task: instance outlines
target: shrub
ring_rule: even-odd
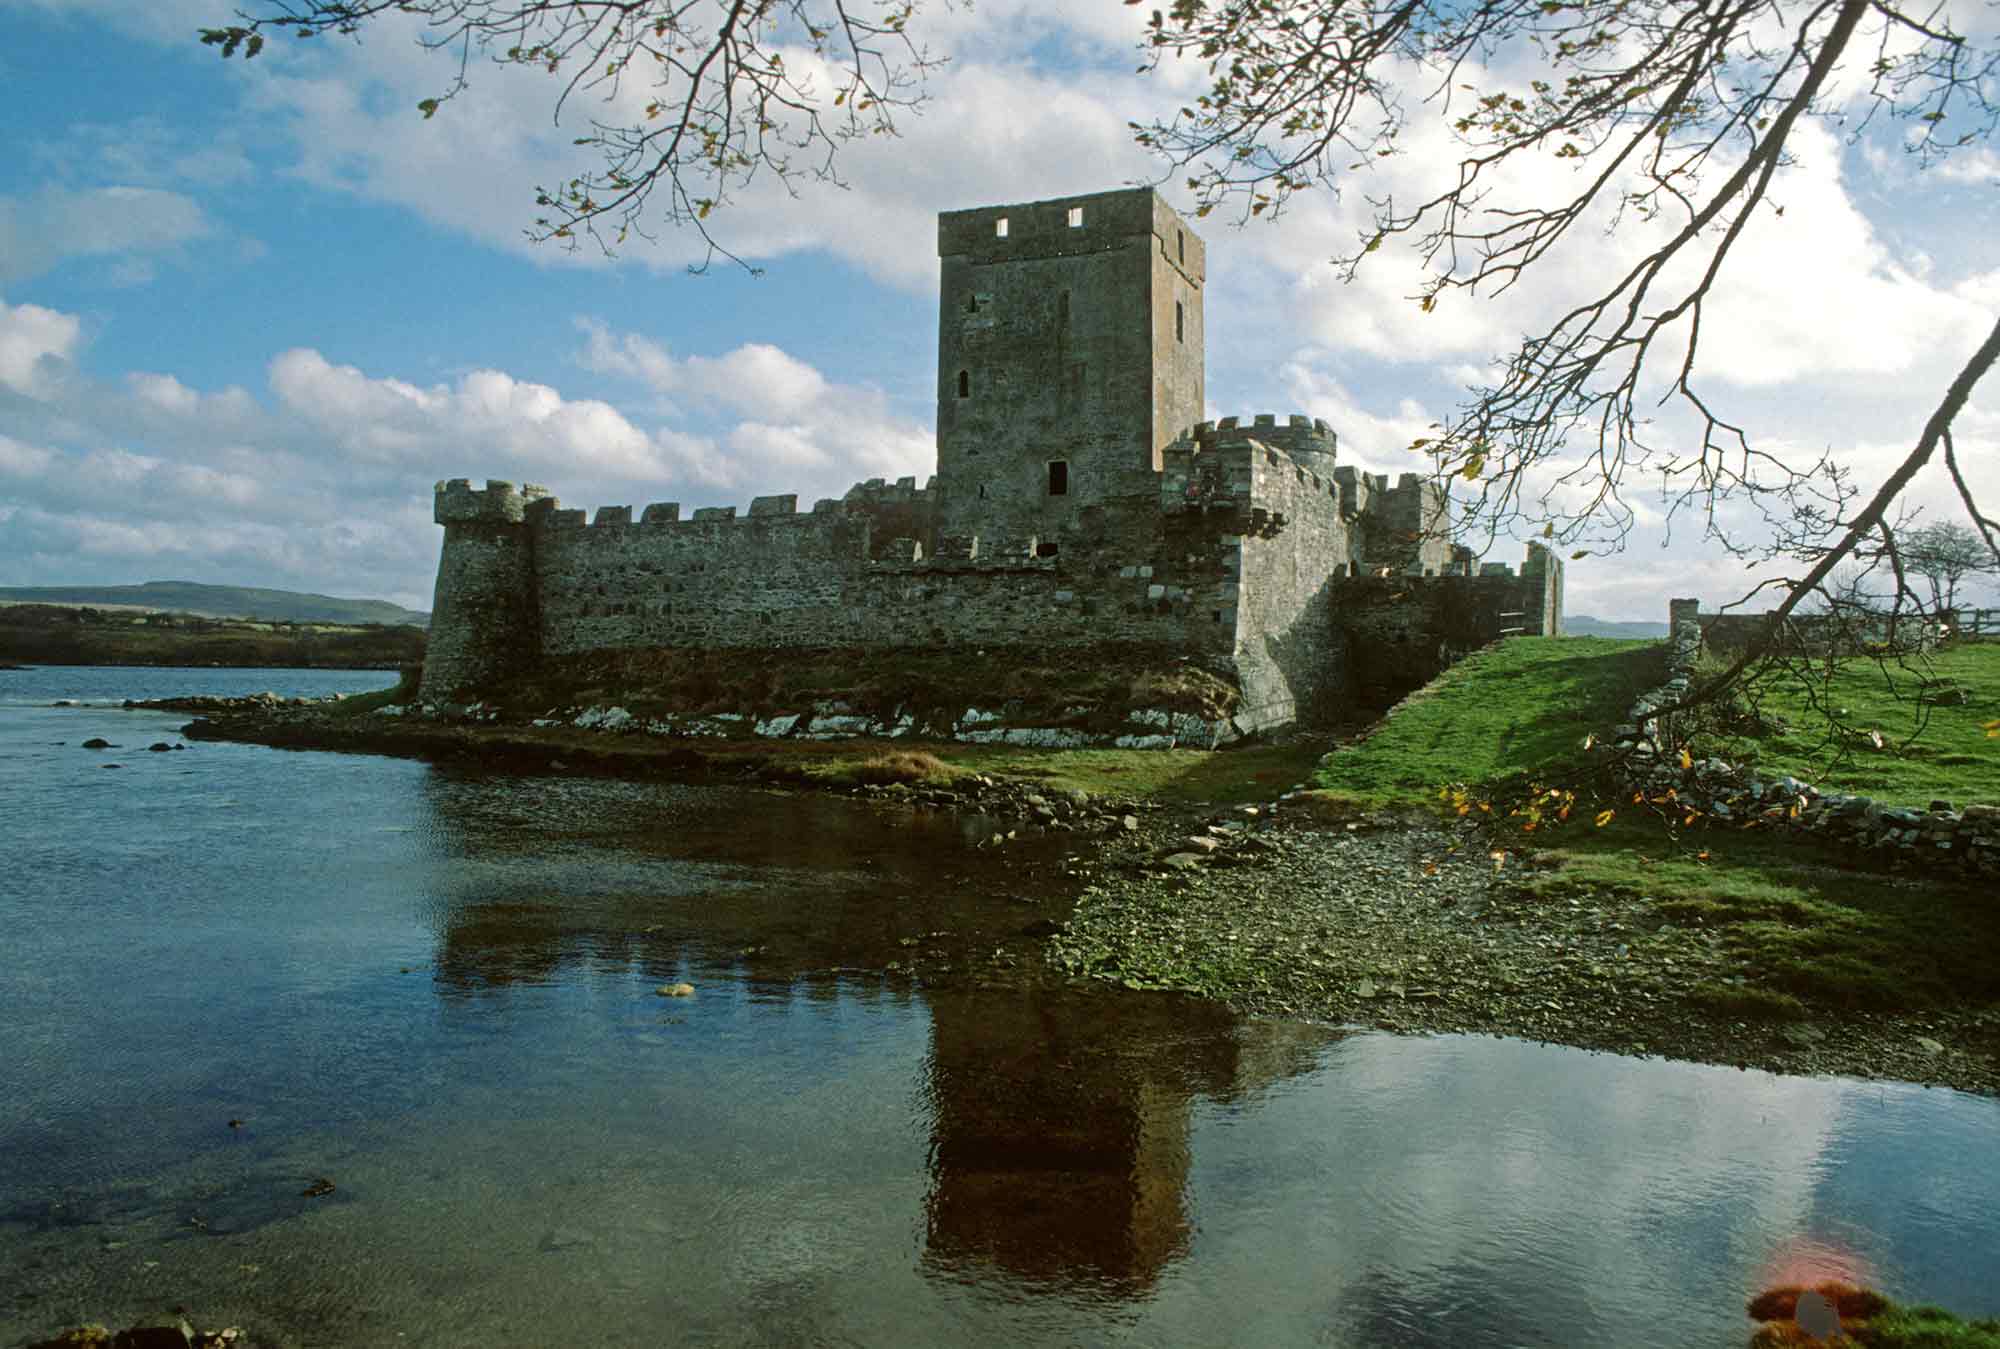
[[[914,783],[947,780],[953,776],[953,770],[942,760],[928,752],[895,751],[872,756],[855,765],[852,771],[855,779],[861,782],[875,784]]]

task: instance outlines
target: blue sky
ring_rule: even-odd
[[[837,495],[858,478],[928,474],[932,465],[936,211],[1098,190],[1156,176],[1125,130],[1192,84],[1196,72],[1133,73],[1142,11],[1110,0],[996,0],[926,15],[932,42],[955,56],[897,142],[868,144],[845,161],[850,189],[756,194],[720,226],[766,272],[686,276],[687,240],[630,247],[614,262],[526,243],[534,186],[568,167],[575,125],[551,126],[546,80],[474,67],[472,89],[427,122],[414,109],[446,76],[401,30],[354,43],[275,44],[255,62],[221,62],[193,33],[231,20],[228,0],[0,0],[0,76],[12,112],[0,152],[0,585],[184,579],[377,596],[427,608],[440,531],[430,522],[430,484],[455,475],[545,482],[569,504],[745,504],[755,494]],[[1884,129],[1855,144],[1814,126],[1778,188],[1790,209],[1753,227],[1706,327],[1716,389],[1763,443],[1799,451],[1833,446],[1867,484],[1893,462],[2000,307],[1999,156],[1985,146],[1920,175]],[[1411,258],[1386,256],[1351,286],[1338,283],[1326,259],[1351,245],[1363,205],[1353,192],[1306,201],[1279,223],[1240,230],[1210,221],[1209,390],[1213,415],[1306,412],[1335,425],[1347,459],[1386,472],[1417,467],[1406,449],[1534,318],[1639,243],[1632,232],[1586,238],[1548,279],[1499,303],[1457,299],[1420,315]],[[1626,552],[1571,567],[1571,612],[1659,620],[1670,593],[1721,602],[1743,588],[1743,565],[1645,511]],[[1990,379],[1959,424],[1959,453],[2000,502],[2000,389]],[[1445,143],[1419,139],[1364,186],[1407,191],[1450,161]],[[1953,518],[1940,476],[1919,488],[1932,518]],[[1962,26],[1993,25],[1988,6],[1963,5]]]

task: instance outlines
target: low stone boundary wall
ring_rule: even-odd
[[[1895,808],[1859,795],[1826,794],[1791,776],[1771,777],[1715,757],[1681,762],[1682,739],[1673,724],[1673,714],[1660,711],[1683,699],[1690,690],[1703,639],[1701,624],[1679,614],[1669,637],[1667,681],[1634,701],[1627,723],[1614,730],[1610,747],[1619,757],[1625,786],[1653,795],[1670,790],[1685,809],[1721,822],[1757,822],[1805,834],[1835,845],[1871,851],[1894,851],[1899,862],[1928,869],[2000,875],[2000,805],[1972,804],[1962,810]]]

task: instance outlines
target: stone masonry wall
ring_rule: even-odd
[[[1240,545],[1239,590],[1234,656],[1243,702],[1236,720],[1248,730],[1272,729],[1315,715],[1324,699],[1345,682],[1342,644],[1329,588],[1334,578],[1353,569],[1355,540],[1341,512],[1337,483],[1274,448],[1249,441],[1220,447],[1214,454],[1248,479],[1253,518],[1246,521]]]
[[[484,652],[562,655],[592,650],[690,645],[773,648],[837,645],[967,645],[1030,642],[1070,647],[1122,641],[1177,644],[1217,665],[1226,663],[1235,630],[1222,588],[1231,582],[1235,544],[1224,520],[1188,520],[1154,531],[1142,547],[1117,537],[1072,543],[1059,557],[1036,557],[1026,548],[965,558],[924,557],[920,540],[877,540],[872,503],[824,501],[811,513],[796,513],[789,498],[763,498],[743,517],[730,508],[704,510],[683,521],[674,506],[600,508],[593,522],[545,496],[528,504],[517,544],[503,558],[495,553],[489,525],[450,524],[440,570],[441,663],[425,695],[441,697]],[[464,661],[452,658],[454,632],[502,633],[532,612],[535,630],[514,629],[509,643],[483,639]],[[445,485],[439,500],[455,499],[456,488]]]
[[[1682,762],[1682,747],[1670,714],[1663,711],[1688,695],[1705,638],[1694,600],[1671,600],[1667,680],[1635,702],[1627,723],[1614,730],[1609,749],[1620,755],[1626,785],[1650,793],[1674,792],[1677,803],[1720,823],[1758,824],[1802,834],[1833,846],[1891,854],[1898,863],[1923,869],[2000,875],[2000,805],[1974,802],[1959,810],[1887,806],[1864,796],[1823,793],[1791,776],[1772,776],[1714,757]]]

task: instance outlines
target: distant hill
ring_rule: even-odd
[[[1564,635],[1581,636],[1593,636],[1624,639],[1663,638],[1669,634],[1668,625],[1663,622],[1641,621],[1617,621],[1601,620],[1588,616],[1564,614],[1561,621]]]
[[[0,587],[0,604],[17,603],[132,607],[225,618],[248,618],[300,622],[428,626],[430,615],[380,600],[350,599],[272,589],[210,585],[180,581],[152,581],[135,585],[38,587]]]

